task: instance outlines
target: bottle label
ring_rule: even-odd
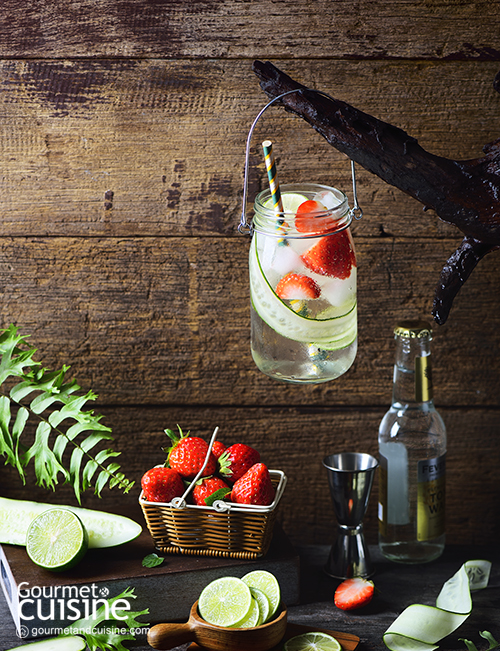
[[[423,541],[441,536],[445,531],[445,453],[438,458],[423,460],[418,461],[418,495],[417,518],[417,540]]]
[[[415,358],[415,402],[426,402],[433,399],[433,389],[430,357],[430,356],[418,357]]]

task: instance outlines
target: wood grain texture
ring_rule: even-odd
[[[61,61],[45,60],[0,60],[0,105],[2,110],[0,164],[2,170],[0,235],[186,235],[235,235],[241,212],[245,143],[251,123],[266,101],[248,61],[175,61],[126,59]],[[500,97],[492,87],[498,63],[327,62],[309,60],[280,64],[289,74],[406,130],[433,154],[468,159],[479,155],[484,144],[496,138]],[[273,140],[281,182],[307,180],[336,185],[352,196],[349,162],[300,119],[274,106],[261,119],[253,136],[249,180],[250,198],[267,184],[260,143],[269,136]],[[432,211],[424,214],[420,204],[359,167],[358,192],[365,217],[357,230],[361,236],[407,235],[423,237],[455,236],[459,231],[439,221]]]
[[[316,386],[291,386],[270,380],[259,372],[251,359],[248,275],[248,238],[126,238],[13,238],[0,240],[0,324],[6,328],[13,321],[39,350],[38,359],[53,370],[68,362],[83,387],[97,392],[103,404],[128,404],[245,405],[387,405],[390,399],[394,348],[392,332],[397,319],[428,315],[441,262],[454,242],[387,238],[358,240],[359,351],[353,368],[339,380]],[[498,406],[499,384],[498,369],[491,351],[499,349],[500,323],[499,297],[496,288],[500,258],[491,255],[458,298],[449,325],[435,329],[433,348],[437,405]]]
[[[180,425],[207,437],[216,424],[230,443],[239,439],[257,447],[270,465],[284,469],[289,479],[279,518],[295,542],[329,543],[333,534],[333,515],[320,462],[323,455],[342,448],[376,453],[377,426],[390,401],[394,346],[392,331],[398,319],[429,315],[441,266],[462,236],[411,199],[363,170],[358,170],[358,193],[365,217],[353,225],[359,265],[359,352],[353,368],[339,380],[315,387],[294,387],[270,381],[256,369],[249,350],[248,239],[235,231],[241,214],[245,142],[249,127],[266,100],[250,67],[255,58],[272,61],[298,81],[329,93],[408,132],[433,154],[461,159],[478,157],[484,144],[498,138],[499,96],[493,85],[500,66],[498,2],[428,2],[424,0],[314,0],[101,0],[60,0],[23,3],[5,0],[0,8],[0,328],[15,322],[38,350],[37,359],[53,370],[67,363],[83,390],[93,389],[99,396],[96,409],[112,427],[126,475],[138,481],[146,469],[160,460],[165,428]],[[448,323],[434,331],[433,360],[436,401],[449,429],[448,536],[460,542],[497,542],[500,531],[496,474],[499,465],[498,428],[500,381],[497,353],[500,339],[499,255],[485,258],[455,301]],[[299,119],[274,106],[264,116],[255,131],[250,157],[249,198],[267,185],[260,142],[272,138],[281,181],[309,180],[334,185],[351,193],[349,162]],[[32,476],[25,487],[7,466],[0,472],[0,494],[60,502],[73,499],[67,486],[53,494],[34,487]],[[108,509],[136,508],[137,495],[112,491],[103,498]],[[365,521],[370,542],[376,541],[376,488]],[[85,493],[84,504],[92,508],[96,497]]]
[[[0,50],[7,56],[38,57],[127,57],[254,58],[265,50],[270,57],[303,58],[374,58],[467,59],[500,60],[498,3],[486,1],[429,3],[423,0],[358,0],[354,3],[349,0],[293,0],[258,1],[234,0],[103,0],[96,4],[93,0],[42,0],[27,6],[14,0],[3,0],[1,12]]]

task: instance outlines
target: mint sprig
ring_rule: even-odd
[[[165,561],[164,557],[161,557],[155,553],[151,553],[144,557],[142,561],[142,566],[144,567],[151,568],[159,566]]]

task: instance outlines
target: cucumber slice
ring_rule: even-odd
[[[264,274],[261,267],[257,251],[256,239],[258,235],[254,235],[250,248],[249,259],[250,291],[253,307],[265,323],[282,336],[303,343],[314,343],[317,347],[332,350],[340,349],[350,345],[356,337],[357,325],[357,312],[356,303],[350,307],[349,311],[343,315],[325,319],[313,319],[302,316],[294,311],[277,296]]]
[[[468,617],[472,611],[471,590],[481,589],[487,586],[491,567],[491,562],[482,560],[473,560],[465,563],[456,574],[445,583],[437,598],[435,607],[418,604],[409,605],[391,625],[383,635],[383,640],[386,646],[392,651],[433,651],[439,647],[435,644],[457,629]]]
[[[86,648],[86,643],[84,639],[78,636],[68,635],[69,636],[64,636],[42,640],[21,646],[23,650],[30,651],[84,651]],[[21,647],[16,647],[6,651],[14,651]]]
[[[89,548],[102,548],[120,545],[135,539],[142,532],[142,527],[134,521],[126,517],[104,512],[77,507],[19,500],[0,497],[0,543],[7,544],[25,545],[28,528],[33,519],[45,511],[58,506],[71,510],[80,518],[89,536]]]

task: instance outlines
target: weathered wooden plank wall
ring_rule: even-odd
[[[69,363],[82,388],[98,392],[97,408],[113,431],[126,475],[139,481],[144,470],[162,460],[163,429],[178,424],[205,437],[219,424],[223,441],[241,440],[257,447],[270,466],[283,468],[290,478],[279,518],[293,541],[325,543],[330,541],[334,520],[320,459],[324,454],[348,448],[377,453],[377,425],[390,400],[393,356],[392,328],[399,318],[430,315],[433,292],[441,267],[462,237],[416,202],[359,169],[359,195],[365,217],[353,227],[359,262],[359,352],[354,367],[340,380],[312,388],[277,384],[256,371],[250,356],[247,265],[248,239],[236,233],[241,209],[245,139],[251,122],[266,100],[250,68],[254,58],[269,59],[297,80],[330,93],[409,132],[433,153],[456,158],[476,158],[484,144],[497,138],[500,100],[492,85],[500,66],[500,15],[498,2],[244,0],[129,0],[59,0],[22,3],[5,0],[0,8],[0,212],[0,328],[15,322],[39,350],[38,357],[51,369]],[[497,541],[500,529],[499,445],[500,256],[493,254],[482,262],[457,298],[447,326],[437,328],[433,346],[436,400],[449,429],[448,528],[449,538],[462,543]],[[274,140],[281,180],[314,180],[350,190],[349,162],[298,119],[274,107],[257,126],[250,164],[250,195],[267,183],[258,144],[265,136]],[[2,495],[67,501],[73,498],[66,487],[50,495],[29,483],[28,492],[7,466],[0,477]],[[101,505],[112,509],[135,504],[138,490],[125,498],[115,490],[106,494]],[[373,496],[365,523],[369,540],[376,541],[376,500]],[[87,494],[84,504],[95,507],[95,498]]]

